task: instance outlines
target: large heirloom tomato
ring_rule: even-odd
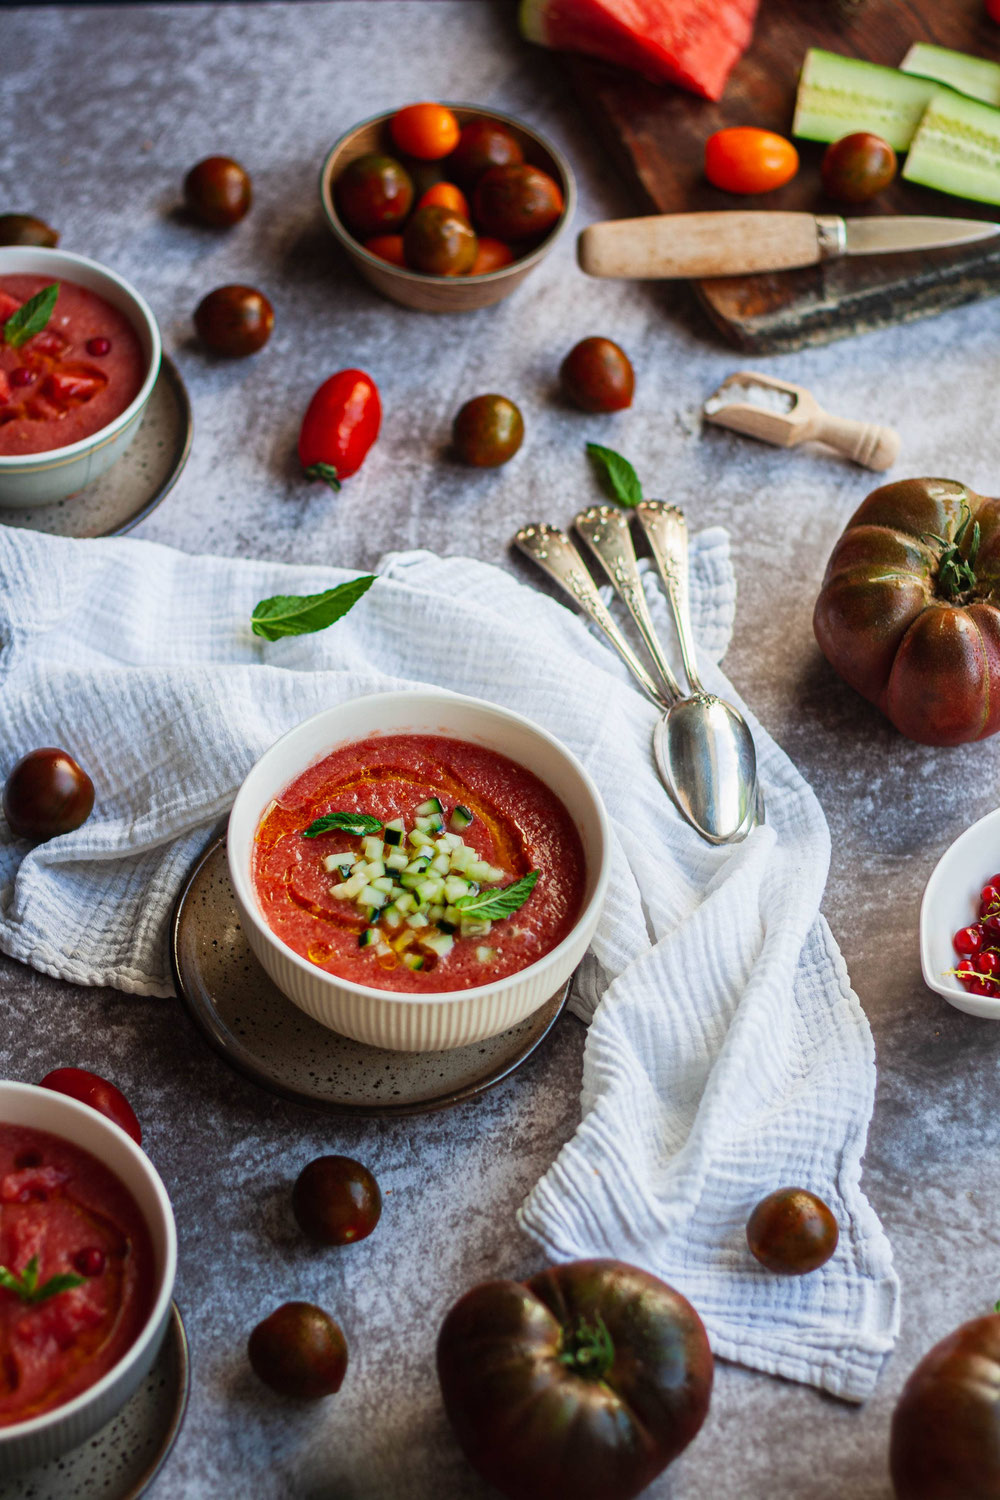
[[[693,1440],[707,1414],[714,1364],[702,1322],[687,1300],[653,1275],[613,1260],[585,1260],[554,1267],[524,1283],[502,1280],[482,1284],[465,1295],[448,1313],[439,1336],[436,1362],[447,1414],[470,1464],[509,1500],[631,1500]]]
[[[896,1500],[1000,1500],[1000,1316],[990,1315],[967,1322],[935,1346],[915,1368],[904,1387],[893,1416],[890,1449],[890,1468]]]
[[[849,522],[830,559],[813,618],[816,637],[829,662],[848,683],[885,713],[899,731],[917,742],[945,746],[981,739],[1000,731],[1000,500],[984,498],[951,479],[911,479],[884,486],[870,494]]]

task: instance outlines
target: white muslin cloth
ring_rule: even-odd
[[[271,594],[317,592],[351,576],[339,569],[196,557],[138,540],[68,540],[0,527],[0,775],[32,746],[63,745],[92,773],[98,797],[92,818],[78,831],[31,849],[0,823],[0,949],[54,976],[149,995],[172,994],[166,939],[171,908],[184,876],[254,760],[286,729],[322,708],[365,693],[427,683],[492,700],[537,720],[576,752],[602,791],[614,830],[611,893],[572,1003],[589,1024],[580,1125],[522,1208],[520,1222],[554,1259],[605,1254],[641,1265],[683,1290],[701,1313],[717,1354],[860,1401],[871,1391],[898,1329],[898,1285],[887,1240],[860,1187],[860,1165],[874,1097],[874,1052],[869,1028],[819,906],[828,868],[829,836],[820,805],[792,765],[751,716],[768,820],[737,848],[710,848],[674,812],[657,778],[650,745],[656,714],[613,655],[572,611],[496,568],[468,559],[409,552],[384,558],[377,581],[352,612],[324,632],[266,644],[249,631],[252,605]],[[804,1278],[777,1277],[758,1266],[745,1249],[744,1224],[756,1201],[785,1185],[807,1186],[831,1204],[841,1229],[838,1251],[823,1269]],[[712,530],[693,539],[692,608],[708,686],[734,696],[717,667],[732,628],[735,592],[725,532]],[[667,630],[663,595],[647,579],[654,614]]]

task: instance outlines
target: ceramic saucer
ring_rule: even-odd
[[[305,1104],[338,1114],[384,1117],[429,1112],[473,1097],[508,1076],[540,1046],[566,1005],[569,983],[526,1020],[499,1036],[446,1052],[412,1053],[378,1049],[341,1036],[308,1017],[276,988],[252,953],[240,927],[222,838],[210,845],[193,870],[179,898],[173,921],[171,955],[177,987],[197,1025],[226,1060],[266,1089]]]
[[[0,1479],[0,1500],[108,1500],[135,1500],[144,1494],[162,1467],[176,1439],[186,1410],[190,1380],[189,1354],[183,1322],[175,1302],[161,1349],[148,1375],[130,1399],[106,1425],[77,1448],[47,1463],[8,1479]]]
[[[159,375],[133,442],[115,465],[94,483],[61,501],[27,508],[0,507],[0,524],[78,538],[117,535],[129,531],[158,506],[176,482],[189,455],[193,434],[192,412],[187,390],[174,363],[164,354]]]

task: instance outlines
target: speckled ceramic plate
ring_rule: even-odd
[[[373,1048],[342,1036],[312,1020],[277,989],[253,955],[241,929],[229,878],[224,837],[210,845],[192,872],[180,896],[174,917],[171,952],[177,987],[199,1027],[228,1061],[268,1090],[332,1113],[383,1117],[433,1111],[470,1098],[506,1078],[534,1052],[552,1028],[567,1003],[569,983],[528,1019],[501,1035],[465,1047],[431,1053],[410,1053]]]
[[[158,506],[176,482],[189,455],[193,434],[193,420],[188,392],[174,363],[164,354],[159,374],[135,438],[123,456],[108,472],[92,484],[61,501],[28,508],[0,508],[0,524],[71,537],[96,537],[122,534],[130,530]]]
[[[145,1494],[168,1456],[180,1428],[187,1405],[190,1380],[189,1354],[183,1321],[175,1303],[161,1350],[144,1382],[111,1421],[86,1442],[55,1460],[0,1483],[0,1500],[131,1500]]]

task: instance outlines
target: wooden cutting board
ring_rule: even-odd
[[[782,189],[761,198],[738,198],[710,187],[703,175],[704,141],[724,126],[755,125],[789,134],[798,74],[806,49],[812,45],[898,67],[912,41],[924,40],[1000,61],[1000,26],[988,19],[980,0],[762,0],[754,41],[732,75],[722,101],[715,105],[673,88],[652,85],[620,69],[576,56],[566,61],[581,106],[639,190],[645,207],[661,212],[733,208],[792,209],[812,212],[937,214],[1000,220],[1000,207],[979,205],[897,181],[869,207],[847,208],[824,197],[819,170],[823,146],[798,141],[802,162],[798,176]],[[796,271],[694,283],[699,298],[715,324],[733,344],[751,353],[788,350],[923,316],[1000,293],[1000,242],[989,246],[840,260]]]

